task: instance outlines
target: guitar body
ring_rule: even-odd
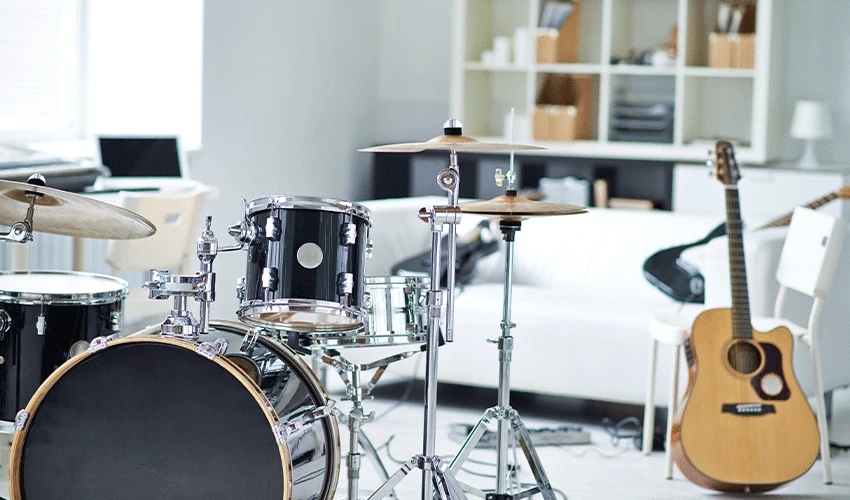
[[[792,366],[793,337],[787,328],[781,327],[768,332],[752,331],[752,339],[733,338],[728,334],[732,329],[733,317],[731,309],[711,309],[697,316],[688,342],[689,384],[684,400],[673,424],[671,436],[673,457],[683,474],[695,484],[718,491],[737,492],[755,492],[771,490],[804,474],[815,463],[819,450],[819,435],[815,417],[795,377]]]

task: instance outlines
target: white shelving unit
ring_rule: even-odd
[[[785,25],[782,1],[757,0],[756,41],[756,67],[752,69],[707,68],[707,41],[716,17],[718,0],[581,0],[581,22],[578,64],[485,65],[479,62],[481,53],[490,48],[494,35],[512,36],[517,27],[527,27],[531,34],[529,52],[533,61],[536,50],[535,27],[544,0],[455,0],[451,95],[451,113],[465,124],[465,132],[484,140],[504,140],[504,115],[513,107],[532,122],[537,93],[546,73],[590,75],[595,91],[593,133],[592,140],[565,142],[540,142],[528,137],[516,137],[517,141],[536,143],[550,148],[542,154],[569,156],[696,161],[705,161],[707,145],[718,136],[738,138],[750,144],[735,149],[740,162],[762,164],[779,157],[782,141],[787,135],[785,117],[779,102],[781,81],[781,48],[777,42]],[[618,88],[636,85],[660,89],[674,106],[673,143],[634,143],[609,140],[610,110]],[[673,25],[678,26],[678,55],[674,66],[664,67],[610,64],[612,57],[624,57],[631,47],[640,50],[665,43]]]

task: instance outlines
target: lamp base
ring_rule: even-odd
[[[807,139],[805,149],[803,155],[798,162],[797,166],[802,169],[816,169],[821,167],[816,156],[814,147],[815,139]]]

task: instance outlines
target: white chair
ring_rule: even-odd
[[[184,191],[159,193],[137,192],[120,192],[120,206],[139,214],[151,221],[158,228],[154,235],[143,239],[109,241],[106,260],[113,275],[129,271],[145,275],[143,279],[126,277],[131,285],[130,292],[125,302],[125,331],[143,326],[150,322],[162,321],[172,308],[171,301],[156,301],[148,299],[148,291],[141,286],[150,269],[167,269],[176,272],[191,273],[196,242],[203,219],[203,210],[207,190],[202,185]]]
[[[813,367],[815,407],[820,436],[821,457],[823,461],[825,484],[832,484],[832,478],[826,410],[818,344],[819,322],[824,303],[829,293],[841,254],[847,225],[845,221],[808,209],[800,207],[795,210],[780,257],[776,275],[780,288],[774,307],[774,317],[752,317],[752,326],[759,331],[769,331],[779,326],[788,327],[795,339],[809,346]],[[644,454],[651,453],[654,422],[655,363],[657,343],[662,342],[675,346],[675,358],[673,367],[666,439],[666,478],[672,478],[672,457],[670,453],[670,430],[678,399],[678,369],[680,346],[691,328],[693,315],[656,315],[650,326],[652,345],[644,421]],[[789,289],[813,297],[807,328],[782,318]]]

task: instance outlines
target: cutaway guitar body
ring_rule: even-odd
[[[819,434],[814,416],[805,396],[800,389],[792,368],[793,337],[787,328],[781,327],[768,332],[752,331],[752,338],[735,338],[729,335],[733,324],[732,309],[725,308],[705,311],[696,318],[692,332],[685,345],[689,368],[689,384],[682,406],[673,424],[671,436],[673,457],[683,474],[695,484],[718,491],[735,492],[758,492],[771,490],[802,475],[812,466],[818,455]]]

